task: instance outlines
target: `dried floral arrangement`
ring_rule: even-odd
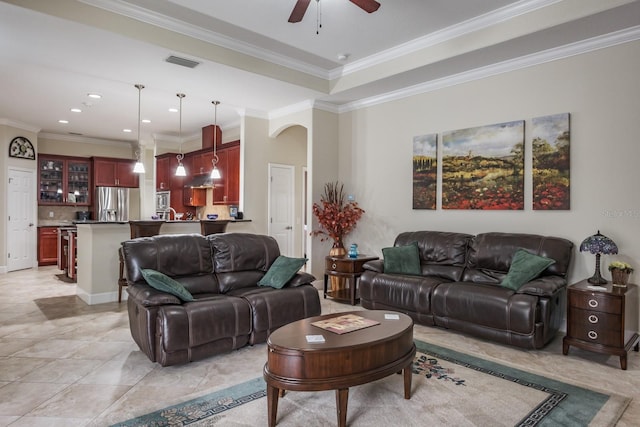
[[[319,223],[320,229],[311,231],[311,236],[321,236],[321,241],[332,239],[334,243],[334,247],[343,247],[343,238],[353,230],[365,211],[358,206],[357,202],[351,202],[345,203],[344,185],[336,181],[325,184],[324,192],[321,196],[320,203],[313,203],[313,212]]]

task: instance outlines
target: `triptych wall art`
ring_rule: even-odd
[[[524,210],[525,121],[509,122],[446,132],[442,133],[441,203],[442,209],[510,210]],[[531,119],[531,129],[533,210],[568,210],[570,197],[569,150],[570,146],[569,113],[565,113]],[[413,137],[413,209],[436,209],[438,174],[438,155],[437,133]]]

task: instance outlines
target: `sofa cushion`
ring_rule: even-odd
[[[540,275],[546,268],[555,263],[555,260],[541,256],[532,254],[522,249],[518,249],[514,255],[508,273],[502,281],[500,285],[517,291],[521,286]]]
[[[479,234],[470,242],[467,265],[462,280],[468,282],[494,284],[499,285],[508,272],[514,255],[517,250],[523,249],[530,253],[549,258],[557,261],[544,271],[543,275],[555,275],[563,277],[567,274],[572,254],[573,243],[565,239],[531,234],[507,233],[492,232]]]
[[[183,301],[194,301],[192,294],[182,285],[168,276],[153,269],[142,269],[141,272],[146,282],[152,287],[158,290],[174,295]]]
[[[256,283],[260,286],[269,286],[278,289],[282,288],[304,265],[308,261],[304,258],[293,258],[280,255],[273,263],[265,275]]]
[[[419,275],[421,274],[420,261],[417,241],[404,246],[396,246],[382,249],[384,261],[384,271],[388,274],[396,274]]]

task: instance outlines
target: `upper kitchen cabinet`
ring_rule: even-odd
[[[139,176],[132,171],[136,160],[113,158],[93,157],[94,183],[95,186],[123,187],[136,188],[139,186]]]
[[[39,205],[62,205],[85,206],[91,205],[91,189],[90,185],[91,169],[91,162],[89,159],[65,156],[47,155],[39,155],[38,159],[39,171]]]
[[[239,204],[240,184],[240,142],[236,141],[225,144],[219,148],[217,152],[219,159],[218,165],[221,175],[221,179],[215,183],[213,194],[213,204]]]
[[[176,178],[182,178],[175,176],[175,170],[177,166],[176,153],[166,153],[161,155],[156,156],[156,190],[161,191],[170,190],[174,187],[173,182]]]

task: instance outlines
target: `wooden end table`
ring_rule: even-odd
[[[274,331],[267,340],[268,352],[268,359],[264,367],[263,373],[267,386],[267,397],[269,426],[274,427],[276,423],[278,400],[284,390],[301,391],[309,391],[336,390],[336,395],[338,426],[346,426],[348,395],[349,387],[368,383],[402,371],[404,382],[404,399],[411,399],[412,365],[416,350],[413,340],[413,321],[409,316],[399,313],[380,310],[331,314],[308,318],[288,324]],[[313,325],[312,322],[345,315],[352,314],[380,322],[380,324],[342,334],[337,334]],[[307,343],[307,335],[322,335],[326,341],[320,343]],[[390,313],[395,319],[387,318]]]
[[[610,283],[600,287],[595,287],[584,280],[568,287],[567,308],[567,334],[563,339],[563,354],[567,355],[571,346],[594,352],[619,356],[622,371],[627,369],[627,355],[633,346],[634,351],[639,351],[638,319],[637,285],[630,284],[625,287],[614,286]]]
[[[380,258],[374,256],[360,255],[354,258],[349,257],[345,255],[339,256],[326,256],[325,261],[324,290],[324,299],[328,297],[340,301],[348,301],[354,306],[359,299],[357,284],[358,280],[364,271],[363,266],[366,262],[379,259]],[[344,279],[346,284],[345,289],[328,289],[329,276]]]

